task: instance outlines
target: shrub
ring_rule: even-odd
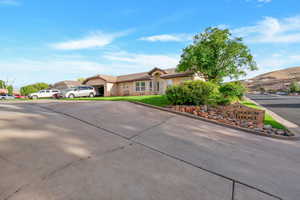
[[[243,97],[246,91],[246,89],[242,83],[237,81],[238,82],[230,82],[222,84],[219,89],[220,95],[218,100],[218,104],[229,104],[235,101],[241,100]]]
[[[300,92],[300,84],[298,82],[294,81],[290,84],[289,89],[291,93]]]
[[[215,83],[202,81],[198,80],[200,81],[187,81],[176,86],[172,86],[167,88],[166,92],[166,96],[169,101],[174,105],[199,105],[210,104],[214,104],[216,99],[215,97],[218,96],[218,87]]]
[[[191,104],[190,93],[190,92],[189,88],[188,88],[182,84],[180,85],[169,86],[166,91],[166,95],[167,99],[172,103],[170,104],[177,105],[184,105]]]

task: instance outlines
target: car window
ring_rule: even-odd
[[[88,87],[80,87],[80,90],[88,90]]]
[[[48,91],[47,89],[46,93],[50,93],[49,89]]]
[[[39,92],[41,93],[45,93],[45,91],[43,90],[41,91]]]

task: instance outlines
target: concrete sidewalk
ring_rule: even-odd
[[[267,194],[275,195],[285,199],[297,199],[300,194],[299,185],[299,142],[289,141],[283,141],[257,136],[223,127],[124,102],[98,102],[78,103],[45,102],[36,104],[0,104],[0,167],[0,199],[182,199],[218,199],[231,200],[234,193],[234,199],[278,199]]]

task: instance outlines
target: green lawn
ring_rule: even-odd
[[[287,128],[281,124],[274,119],[273,117],[266,113],[265,115],[264,124],[266,125],[270,125],[274,128],[281,129],[285,130]],[[263,108],[251,102],[247,101],[241,101],[240,103],[248,107],[259,109],[261,109],[262,111]]]
[[[85,98],[78,98],[74,99],[75,100],[85,100],[102,101],[125,101],[136,102],[140,102],[152,105],[164,107],[170,104],[164,95],[147,95],[145,96],[127,96],[109,97],[103,97]],[[62,99],[65,100],[73,100],[73,99]]]

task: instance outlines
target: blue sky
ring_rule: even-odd
[[[231,29],[235,36],[243,36],[246,43],[250,48],[259,66],[259,71],[249,73],[248,78],[260,73],[277,69],[300,65],[300,3],[296,0],[218,0],[204,1],[194,0],[181,1],[174,0],[170,1],[166,0],[135,1],[131,0],[123,1],[76,0],[53,0],[49,1],[33,0],[0,0],[0,79],[8,80],[18,87],[27,84],[41,81],[51,83],[62,80],[70,80],[102,73],[103,74],[117,75],[145,71],[155,67],[167,68],[176,66],[183,48],[189,44],[193,35],[203,31],[206,27],[213,26]]]

